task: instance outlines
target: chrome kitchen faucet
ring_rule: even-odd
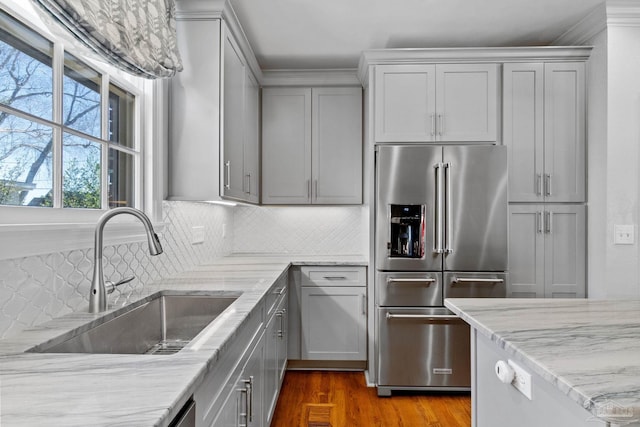
[[[100,217],[96,225],[94,241],[94,265],[93,276],[90,290],[89,307],[89,313],[97,313],[105,311],[107,307],[107,293],[111,293],[117,286],[132,281],[133,277],[125,279],[115,283],[108,282],[108,290],[104,282],[102,262],[103,248],[103,230],[106,223],[113,217],[120,214],[130,214],[138,218],[143,224],[146,230],[150,255],[155,256],[161,254],[163,250],[158,237],[154,232],[150,219],[141,211],[133,208],[125,207],[110,209]]]

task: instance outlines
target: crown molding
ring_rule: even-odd
[[[582,45],[586,44],[598,34],[606,30],[607,24],[607,7],[606,3],[597,6],[581,20],[559,37],[553,41],[553,45],[563,46],[578,45]]]
[[[640,27],[640,3],[636,0],[607,0],[606,5],[606,22],[607,26],[636,27]]]
[[[263,76],[262,83],[262,87],[273,86],[359,86],[361,85],[357,75],[356,69],[321,69],[299,70],[264,70],[262,74]]]
[[[367,50],[362,53],[358,68],[358,77],[363,85],[366,85],[370,66],[375,65],[403,64],[410,63],[415,64],[446,63],[524,62],[583,61],[588,59],[592,48],[588,46],[535,46],[533,47],[507,47],[485,48],[474,47],[470,48],[436,48],[414,49],[385,49]]]
[[[229,0],[176,0],[176,19],[181,20],[200,20],[221,19],[233,36],[243,54],[248,65],[260,85],[262,82],[262,71],[258,63],[254,52],[248,40],[240,22]]]

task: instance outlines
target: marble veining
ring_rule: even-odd
[[[640,300],[606,300],[496,299],[447,299],[444,304],[468,323],[530,369],[555,386],[563,393],[604,421],[640,422]],[[601,409],[612,404],[625,416],[608,420]]]
[[[106,314],[91,314],[85,311],[74,312],[27,330],[0,342],[0,426],[5,427],[30,427],[38,425],[85,426],[166,426],[226,350],[251,312],[263,299],[274,284],[287,270],[293,259],[293,264],[354,265],[366,265],[365,261],[357,257],[301,257],[299,261],[292,257],[246,257],[235,256],[222,259],[146,285],[142,299],[160,291],[234,292],[241,295],[230,307],[224,322],[212,322],[196,339],[198,345],[190,345],[176,354],[167,356],[96,354],[51,354],[23,353],[29,348],[57,337],[96,319]],[[112,303],[106,315],[113,315],[118,308]]]

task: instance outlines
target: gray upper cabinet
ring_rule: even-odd
[[[508,297],[555,298],[585,298],[586,283],[586,207],[582,205],[530,205],[510,205],[510,251],[509,255],[510,269],[510,283],[508,291]]]
[[[561,63],[504,63],[503,143],[509,147],[509,172],[510,202],[585,202],[585,196],[585,66],[583,62]]]
[[[262,96],[262,203],[270,204],[362,204],[362,90],[358,88],[305,88],[273,87],[263,89]]]
[[[223,102],[222,150],[223,156],[223,180],[222,195],[226,198],[255,203],[259,202],[259,97],[259,90],[258,85],[250,70],[245,64],[245,60],[241,51],[229,31],[224,31],[223,90],[222,94]]]
[[[375,142],[497,142],[498,104],[498,64],[421,64],[377,65],[375,70]]]
[[[168,199],[203,201],[218,200],[222,197],[255,203],[259,201],[259,87],[232,33],[221,19],[207,18],[196,19],[182,18],[177,20],[178,41],[184,64],[184,71],[176,75],[170,82],[169,176]]]
[[[168,166],[169,170],[168,191],[168,199],[201,201],[219,199],[219,170],[220,156],[219,151],[220,129],[220,69],[221,59],[219,53],[212,51],[211,46],[220,46],[222,22],[218,19],[202,20],[178,19],[176,23],[179,46],[185,69],[170,80],[169,133]]]

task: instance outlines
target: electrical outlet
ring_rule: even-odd
[[[630,225],[614,225],[614,244],[623,245],[634,245],[634,225],[632,224]]]
[[[515,374],[513,381],[510,383],[531,401],[532,399],[532,378],[531,374],[526,371],[512,360],[508,360],[508,364],[513,370]]]
[[[200,244],[204,243],[205,239],[205,227],[203,226],[193,226],[191,232],[191,239],[192,245]]]

